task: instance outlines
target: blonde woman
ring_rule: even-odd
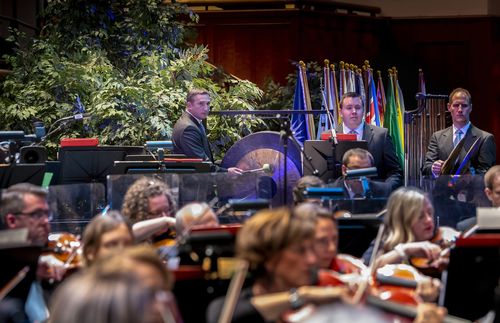
[[[386,231],[382,246],[383,250],[383,254],[377,258],[377,266],[380,267],[386,264],[406,262],[410,257],[423,257],[427,259],[436,266],[440,266],[442,247],[447,243],[454,239],[459,233],[451,228],[436,228],[434,217],[434,209],[430,200],[421,190],[415,188],[405,187],[397,190],[391,194],[387,204],[387,212],[385,218]],[[372,248],[371,246],[365,253],[363,257],[368,263]]]

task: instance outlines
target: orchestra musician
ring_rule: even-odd
[[[130,186],[125,195],[122,207],[122,214],[133,223],[134,232],[134,236],[137,242],[143,241],[151,237],[151,233],[150,224],[163,230],[154,230],[154,239],[162,240],[168,237],[173,238],[173,233],[170,229],[175,223],[174,218],[177,208],[175,200],[168,185],[160,179],[152,177],[144,177],[139,179]],[[155,219],[155,221],[145,221]],[[143,221],[141,225],[137,223]]]
[[[496,163],[496,149],[495,140],[493,135],[474,126],[470,121],[470,114],[472,111],[472,101],[471,96],[468,90],[461,88],[456,88],[450,93],[447,108],[451,115],[453,125],[443,130],[438,131],[432,134],[426,155],[425,162],[422,169],[423,174],[428,175],[439,176],[444,162],[449,156],[456,145],[462,140],[464,141],[459,161],[462,162],[467,152],[478,137],[480,140],[478,149],[472,154],[466,168],[466,173],[479,174],[484,173]],[[456,170],[460,163],[456,163],[453,170]]]
[[[325,185],[324,181],[320,178],[316,176],[312,175],[307,175],[300,178],[295,185],[293,189],[293,200],[295,205],[305,202],[322,202],[316,198],[309,198],[305,196],[304,192],[307,188],[312,187],[321,187]]]
[[[86,227],[84,231],[82,240],[83,246],[83,257],[86,266],[92,266],[95,261],[102,258],[106,258],[113,252],[124,248],[133,245],[134,239],[132,228],[128,220],[121,215],[118,211],[110,211],[103,215],[95,216],[92,220]]]
[[[357,197],[356,195],[363,193],[366,193],[362,187],[359,180],[346,180],[347,170],[353,170],[374,167],[375,163],[373,156],[369,151],[361,148],[354,148],[346,151],[343,156],[342,161],[342,176],[336,179],[331,186],[344,188],[347,197],[352,198]],[[377,181],[368,180],[368,190],[369,188],[368,197],[388,197],[392,191],[392,187],[390,183]]]
[[[441,251],[460,233],[450,228],[436,228],[434,218],[434,209],[430,200],[423,192],[418,189],[409,187],[403,187],[393,192],[389,198],[387,205],[387,210],[384,221],[386,228],[382,246],[383,254],[376,259],[377,267],[381,267],[387,264],[406,262],[410,257],[423,257],[428,259],[430,263],[437,267],[446,264],[447,259],[441,257]],[[363,256],[365,263],[369,262],[373,247],[373,243]]]
[[[0,205],[0,217],[3,229],[13,229],[26,228],[28,231],[28,239],[32,244],[44,247],[47,246],[50,227],[49,221],[51,217],[51,214],[47,200],[47,191],[41,187],[28,183],[21,183],[10,186],[2,195]],[[66,270],[63,263],[54,257],[50,256],[39,257],[36,275],[36,279],[32,282],[30,290],[26,300],[22,300],[26,315],[30,321],[43,321],[47,319],[48,315],[48,311],[43,296],[42,281],[60,281],[64,275]]]
[[[236,245],[237,256],[249,263],[249,271],[253,278],[253,284],[248,288],[243,289],[239,296],[233,316],[232,322],[265,322],[276,321],[284,311],[291,308],[296,309],[305,303],[337,300],[346,293],[346,288],[307,286],[312,284],[311,270],[316,266],[317,259],[314,250],[314,240],[315,224],[312,219],[295,216],[288,208],[281,208],[270,210],[260,211],[247,221],[242,227],[237,236]],[[209,306],[207,313],[207,322],[217,322],[221,311],[224,298],[220,298],[213,301]]]

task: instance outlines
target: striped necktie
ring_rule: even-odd
[[[457,130],[455,134],[455,138],[453,142],[454,146],[455,147],[456,147],[462,138],[462,134],[463,134],[462,130],[458,129],[460,130]]]

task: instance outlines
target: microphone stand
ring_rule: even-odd
[[[282,144],[283,148],[284,160],[283,164],[284,168],[284,181],[283,198],[284,204],[287,204],[287,178],[288,172],[287,168],[288,146],[288,139],[290,136],[293,138],[290,126],[290,121],[286,118],[280,125],[281,128],[280,133],[280,140]]]

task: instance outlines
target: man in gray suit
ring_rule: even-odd
[[[205,127],[203,125],[203,120],[207,118],[210,110],[210,96],[207,91],[200,89],[192,89],[187,96],[186,110],[175,124],[173,131],[173,143],[174,147],[173,152],[179,154],[184,154],[189,157],[197,158],[214,163],[214,161],[206,133]],[[242,170],[235,167],[231,167],[226,170],[233,174],[241,174]],[[217,171],[225,170],[216,166]]]
[[[356,134],[358,140],[363,140],[367,141],[369,151],[373,157],[375,166],[378,172],[378,176],[373,179],[378,180],[382,180],[389,185],[392,191],[403,184],[403,172],[395,153],[394,145],[387,129],[371,125],[364,122],[364,105],[361,96],[353,92],[349,92],[344,94],[340,103],[341,105],[340,113],[342,116],[343,122],[336,132],[347,134]]]
[[[450,155],[454,147],[463,139],[463,144],[458,161],[452,169],[452,173],[456,172],[460,164],[475,141],[480,138],[478,145],[467,164],[463,169],[461,173],[483,174],[496,163],[496,147],[493,135],[478,128],[472,125],[470,121],[470,114],[472,110],[471,94],[465,89],[461,88],[456,88],[451,93],[449,97],[448,110],[451,114],[453,125],[443,130],[438,131],[433,134],[430,140],[424,165],[422,169],[423,174],[428,175],[432,174],[435,177],[439,176],[444,162]]]

